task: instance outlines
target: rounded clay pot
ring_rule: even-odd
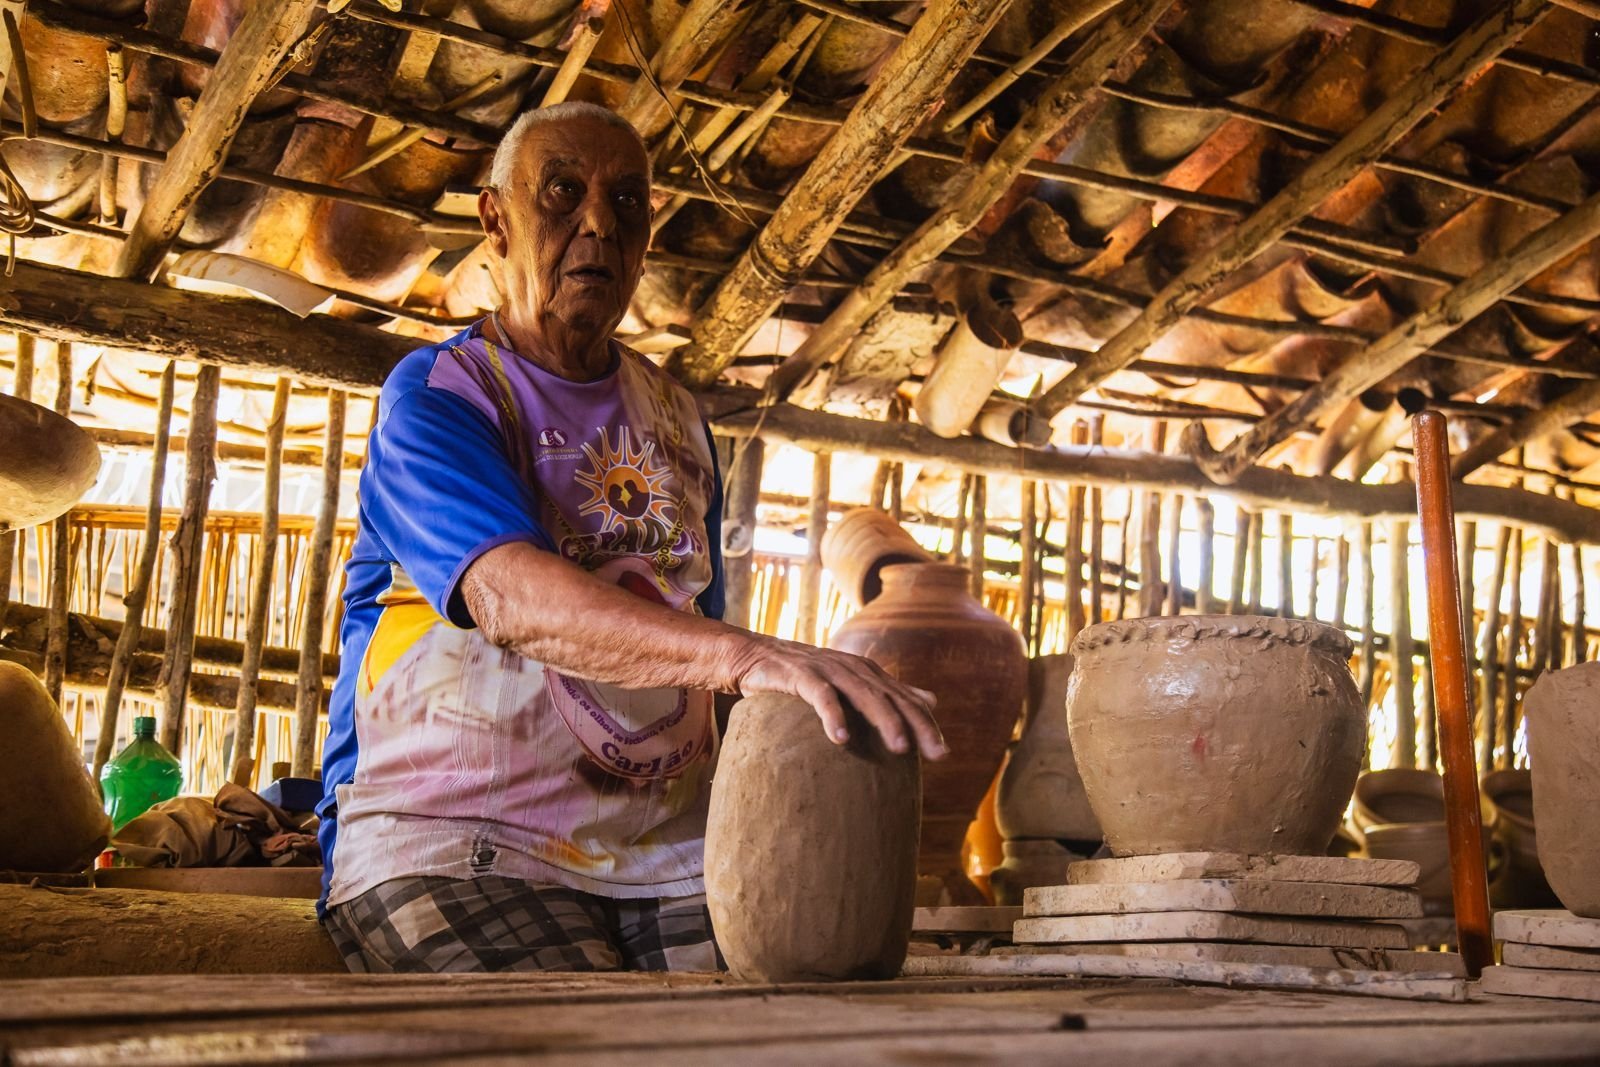
[[[1103,836],[1087,797],[1070,743],[1064,699],[1075,662],[1069,654],[1034,657],[1028,663],[1029,693],[1017,740],[1011,742],[998,785],[996,809],[998,826],[1005,840],[1033,839],[1062,840],[1085,844],[1090,852]]]
[[[46,873],[82,871],[109,841],[111,827],[77,747],[58,708],[34,673],[19,664],[0,660],[0,870]]]
[[[1368,826],[1442,821],[1445,817],[1445,810],[1442,778],[1436,771],[1408,768],[1391,768],[1371,771],[1362,775],[1357,782],[1354,794],[1353,819],[1358,828],[1365,830]]]
[[[1023,704],[1027,685],[1027,659],[1019,636],[1005,621],[982,607],[970,593],[967,568],[943,563],[890,565],[882,570],[883,593],[832,634],[829,647],[870,658],[898,680],[935,693],[937,701],[934,713],[950,750],[946,758],[923,767],[923,818],[919,871],[943,878],[953,904],[982,904],[984,900],[962,872],[960,849],[969,824],[998,769]]]
[[[1453,896],[1446,825],[1442,820],[1370,825],[1365,830],[1366,855],[1370,858],[1404,860],[1418,863],[1420,870],[1416,888],[1422,899],[1424,910],[1428,915],[1442,915],[1451,913]]]
[[[824,534],[821,549],[822,562],[841,590],[859,606],[874,600],[882,591],[882,569],[896,564],[932,562],[932,557],[889,514],[870,507],[863,507],[846,512],[839,521],[830,525]]]
[[[1491,886],[1491,903],[1501,908],[1553,908],[1559,904],[1545,877],[1539,858],[1533,806],[1533,782],[1531,770],[1523,769],[1501,769],[1486,775],[1481,782],[1482,795],[1494,814],[1493,834],[1499,849],[1504,853],[1505,863]]]
[[[787,695],[759,694],[736,704],[713,782],[706,837],[705,876],[708,903],[718,944],[733,974],[742,980],[768,982],[893,978],[899,972],[909,941],[915,900],[920,782],[917,756],[891,754],[863,718],[851,713],[851,741],[842,747],[829,741],[811,705]]]
[[[1190,616],[1125,620],[1090,626],[1072,644],[1077,663],[1066,695],[1070,735],[1088,797],[1113,852],[1119,856],[1192,851],[1323,855],[1339,824],[1363,759],[1367,717],[1348,665],[1351,643],[1341,630],[1315,623],[1251,616]]]
[[[100,465],[99,448],[90,434],[66,418],[45,407],[13,396],[0,395],[0,441],[7,442],[5,462],[0,465],[0,530],[17,529],[49,521],[72,507],[94,484]]]
[[[1600,663],[1586,663],[1542,674],[1528,692],[1524,702],[1533,788],[1534,814],[1538,829],[1538,853],[1546,878],[1563,905],[1576,915],[1600,919],[1600,836],[1595,827],[1595,811],[1600,805]]]

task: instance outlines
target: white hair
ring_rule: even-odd
[[[488,185],[499,190],[508,188],[521,154],[521,148],[530,130],[544,124],[581,118],[591,118],[625,131],[638,142],[646,160],[647,178],[649,177],[649,154],[642,137],[632,124],[616,113],[598,104],[579,101],[567,101],[547,107],[533,109],[522,113],[512,124],[497,147],[491,162]]]

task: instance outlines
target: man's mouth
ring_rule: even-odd
[[[602,265],[587,265],[567,270],[566,276],[582,284],[589,285],[596,285],[607,284],[614,280],[614,274],[610,269]]]

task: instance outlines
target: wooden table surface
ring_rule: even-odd
[[[1467,1004],[1422,1003],[1322,994],[1188,987],[1148,980],[1040,979],[933,979],[827,985],[749,986],[719,976],[618,974],[583,976],[159,976],[0,981],[0,1060],[14,1067],[101,1063],[156,1065],[410,1062],[612,1064],[630,1058],[665,1067],[742,1063],[785,1065],[1047,1063],[1080,1056],[1112,1057],[1103,1064],[1262,1063],[1292,1055],[1292,1065],[1594,1062],[1600,1050],[1600,1005],[1524,998],[1479,997]]]

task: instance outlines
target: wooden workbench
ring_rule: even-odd
[[[1269,1063],[1288,1055],[1293,1065],[1593,1062],[1600,1049],[1600,1005],[1521,998],[1478,997],[1466,1004],[1422,1003],[1337,995],[1188,987],[1148,980],[1042,979],[933,979],[837,985],[743,986],[719,976],[618,974],[591,976],[162,976],[44,979],[0,983],[0,1061],[16,1067],[114,1062],[128,1067],[247,1063],[497,1063],[614,1064],[635,1057],[656,1067],[754,1063],[814,1067],[823,1064],[1053,1063],[1092,1055],[1101,1064]]]

